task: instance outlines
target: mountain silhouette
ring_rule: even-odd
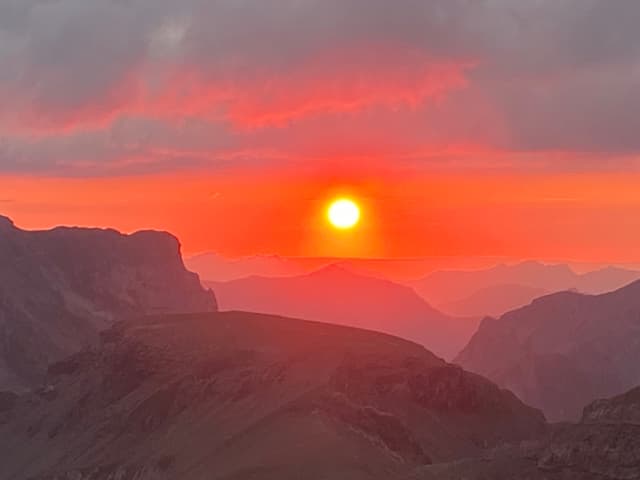
[[[410,283],[422,297],[444,312],[456,315],[497,316],[524,305],[545,294],[574,289],[587,294],[599,294],[618,289],[640,278],[640,272],[614,267],[610,267],[582,274],[575,273],[568,265],[558,264],[545,264],[533,261],[510,265],[501,264],[488,269],[469,271],[436,271],[423,278]]]
[[[409,287],[385,280],[357,274],[336,265],[332,265],[302,276],[273,278],[255,276],[228,282],[206,282],[215,291],[222,310],[243,310],[282,315],[364,328],[391,334],[417,342],[445,358],[452,358],[465,344],[477,327],[478,321],[474,319],[462,319],[445,315],[428,304]]]

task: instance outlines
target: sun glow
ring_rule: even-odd
[[[358,223],[360,219],[360,208],[353,200],[346,198],[341,198],[332,202],[328,208],[327,213],[327,217],[329,221],[335,228],[342,229],[349,229],[355,227]]]

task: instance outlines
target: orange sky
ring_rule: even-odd
[[[605,262],[640,262],[640,188],[640,174],[492,174],[434,173],[430,174],[382,173],[339,178],[326,174],[240,174],[231,170],[225,174],[200,173],[90,179],[14,177],[0,177],[0,210],[23,228],[48,228],[58,224],[114,227],[126,232],[147,228],[169,230],[179,237],[187,254],[212,250],[230,256],[269,254],[309,256],[417,257],[422,256],[496,256]],[[344,194],[350,195],[361,203],[364,217],[359,227],[351,232],[336,232],[325,223],[324,210],[329,199]]]
[[[48,2],[21,0],[0,8],[0,210],[25,228],[42,228],[62,224],[111,226],[127,232],[144,228],[166,229],[179,236],[187,254],[211,250],[231,256],[262,254],[383,257],[480,256],[609,262],[640,262],[640,78],[638,74],[640,2],[539,1],[535,2],[440,0],[393,2],[388,0],[222,1]],[[363,221],[355,231],[337,232],[328,228],[323,215],[327,202],[336,195],[351,195],[362,203]]]

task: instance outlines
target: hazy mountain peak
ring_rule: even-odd
[[[252,311],[354,326],[389,333],[421,343],[445,358],[450,358],[459,351],[477,325],[477,318],[461,319],[447,316],[433,307],[408,286],[354,272],[339,265],[332,264],[310,273],[297,276],[281,277],[251,277],[225,282],[204,282],[215,290],[221,309]]]

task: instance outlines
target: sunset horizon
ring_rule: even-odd
[[[640,0],[0,0],[0,480],[640,480]]]

